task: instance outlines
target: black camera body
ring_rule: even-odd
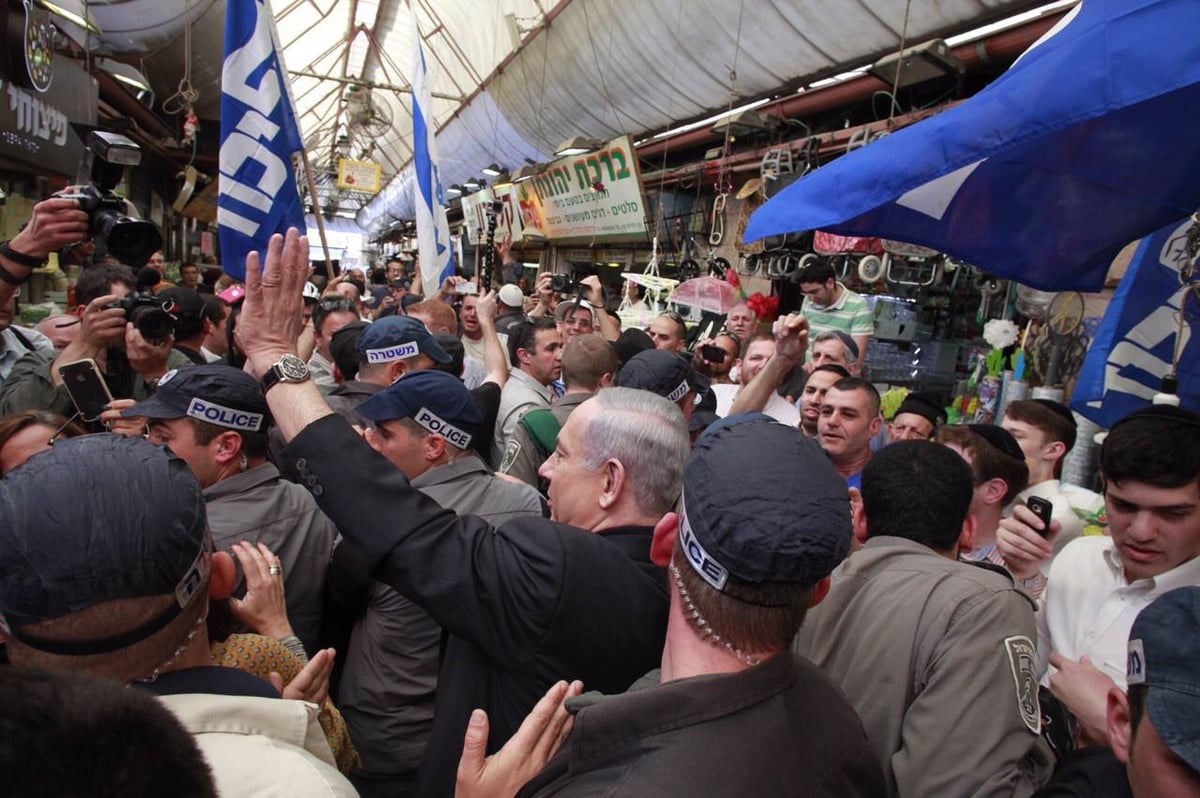
[[[550,287],[553,292],[565,294],[574,293],[579,284],[570,275],[564,274],[552,274],[550,282]]]
[[[163,246],[162,234],[154,224],[129,216],[126,201],[112,192],[127,167],[140,165],[141,156],[140,146],[122,134],[96,130],[88,133],[86,141],[87,147],[77,181],[81,186],[76,193],[59,195],[65,198],[75,199],[89,216],[89,235],[106,243],[108,252],[122,262],[135,268],[146,263],[151,255]]]
[[[162,342],[174,334],[177,318],[174,312],[172,303],[159,299],[150,293],[131,292],[124,297],[106,305],[105,309],[123,309],[127,321],[131,322],[146,340],[152,343]]]

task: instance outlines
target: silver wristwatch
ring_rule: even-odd
[[[264,375],[261,382],[262,389],[264,394],[277,384],[281,382],[298,383],[308,380],[312,376],[306,363],[294,354],[284,354]]]

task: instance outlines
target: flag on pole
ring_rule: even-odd
[[[1192,337],[1190,328],[1200,320],[1200,275],[1189,275],[1188,231],[1194,223],[1188,220],[1169,225],[1142,240],[1127,271],[1111,301],[1081,371],[1071,402],[1072,409],[1103,427],[1109,427],[1130,412],[1149,405],[1154,394],[1159,391],[1162,377],[1172,371],[1175,355],[1178,350],[1178,394],[1185,409],[1200,410],[1200,338]],[[1184,319],[1181,333],[1181,313]]]
[[[445,196],[439,173],[428,71],[414,5],[409,4],[411,29],[414,46],[411,73],[414,162],[416,182],[414,193],[421,279],[425,297],[435,297],[444,279],[455,273],[455,262],[445,207]]]
[[[235,278],[244,279],[246,254],[252,250],[265,251],[270,236],[293,227],[305,232],[304,216],[291,155],[303,148],[269,0],[227,0],[225,48],[222,75],[221,121],[219,167],[218,223],[223,269]]]

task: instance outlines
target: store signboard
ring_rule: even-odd
[[[338,160],[337,188],[373,194],[378,194],[381,189],[381,165],[370,161],[361,161],[342,158]]]
[[[478,246],[485,241],[487,233],[487,215],[494,199],[498,198],[502,204],[497,213],[497,224],[493,240],[498,244],[508,240],[515,242],[521,241],[524,231],[515,185],[496,191],[486,188],[462,198],[462,203],[467,239],[473,246]]]
[[[38,173],[58,175],[74,180],[84,152],[82,141],[70,123],[97,124],[97,82],[75,61],[63,58],[55,62],[55,77],[48,90],[41,93],[22,87],[5,76],[0,77],[0,156],[27,165]]]
[[[530,180],[514,185],[513,190],[516,195],[526,236],[540,236],[553,241],[586,241],[591,242],[646,236],[645,208],[638,164],[630,136],[623,136],[609,142],[597,152],[560,159]]]

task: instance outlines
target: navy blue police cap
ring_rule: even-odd
[[[262,433],[266,431],[271,419],[267,403],[258,381],[242,370],[219,364],[208,364],[187,367],[169,371],[160,378],[153,396],[124,411],[122,415],[164,420],[188,417],[237,431]]]
[[[445,372],[436,370],[422,370],[407,374],[384,390],[367,399],[357,407],[357,413],[374,423],[407,418],[430,432],[441,435],[452,445],[460,449],[468,449],[478,432],[483,420],[481,412],[470,392],[459,379]]]

